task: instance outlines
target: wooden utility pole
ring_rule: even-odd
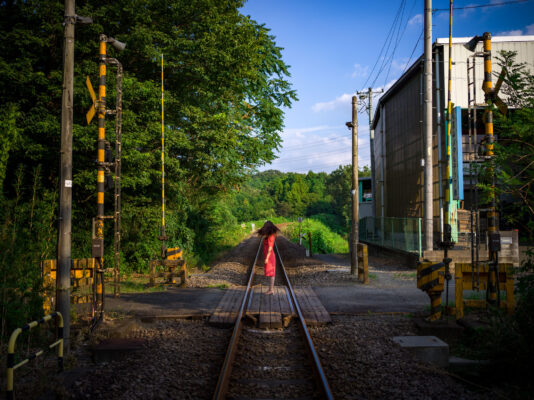
[[[352,197],[352,212],[351,235],[351,246],[350,250],[351,260],[351,274],[356,276],[358,268],[358,263],[357,246],[359,239],[359,229],[358,225],[359,221],[358,214],[359,208],[359,193],[358,170],[358,133],[357,110],[357,96],[352,96],[352,120],[351,124],[352,132],[352,189],[351,193]]]
[[[375,91],[370,87],[369,87],[367,92],[357,92],[357,95],[360,96],[360,99],[368,98],[368,103],[367,108],[369,119],[370,148],[371,170],[371,177],[373,208],[373,217],[376,213],[375,200],[375,171],[374,148],[374,129],[372,128],[373,122],[373,102],[372,102],[374,94],[380,94],[384,92],[383,89]]]
[[[432,132],[433,128],[432,109],[432,0],[425,0],[424,13],[424,106],[423,119],[425,144],[424,159],[424,230],[425,234],[424,249],[428,251],[433,250],[433,147]]]
[[[70,338],[70,285],[71,251],[72,184],[72,144],[73,122],[73,91],[74,69],[74,38],[76,18],[75,13],[75,0],[65,0],[64,31],[64,44],[63,61],[64,65],[61,126],[61,156],[60,177],[59,210],[58,261],[56,285],[56,298],[57,304],[56,309],[62,314],[64,323],[63,334],[65,351],[69,352]]]

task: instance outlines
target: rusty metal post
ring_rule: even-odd
[[[311,236],[311,232],[308,232],[309,248],[310,257],[313,257],[312,246]]]
[[[489,249],[490,269],[488,279],[488,299],[490,304],[497,304],[499,296],[498,273],[498,254],[500,237],[498,233],[499,229],[499,225],[496,201],[494,154],[494,141],[492,104],[491,104],[493,92],[492,80],[491,49],[491,34],[486,31],[483,35],[484,61],[484,78],[483,89],[487,106],[485,112],[486,155],[489,160],[489,173],[491,181],[490,192],[490,208],[487,214],[488,220]]]

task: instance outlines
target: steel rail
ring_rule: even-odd
[[[213,398],[215,400],[221,400],[226,398],[227,391],[233,364],[237,350],[239,338],[241,333],[243,322],[243,317],[246,305],[248,304],[248,298],[250,297],[251,287],[255,272],[256,263],[263,243],[263,239],[261,239],[258,248],[254,261],[251,267],[250,274],[244,296],[239,310],[234,328],[222,368],[218,380]]]
[[[320,388],[325,399],[333,400],[333,396],[319,358],[314,346],[299,304],[288,277],[276,243],[274,247],[286,282],[292,300],[295,306],[300,324],[301,330],[306,340],[307,349],[312,360],[314,371],[320,382]]]

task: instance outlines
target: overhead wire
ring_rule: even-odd
[[[402,22],[404,14],[404,8],[403,10],[397,32],[397,36],[396,38],[394,47],[390,57],[390,61],[389,65],[384,82],[384,87],[386,86],[388,77],[391,70],[391,66],[393,65],[395,53],[404,34],[408,25],[408,16],[404,24],[404,28],[400,34],[400,32],[402,24]],[[412,7],[410,11],[409,16],[413,11],[414,7],[416,3],[416,0],[414,0]],[[406,7],[406,3],[405,2],[404,7]]]
[[[421,33],[412,51],[403,71],[401,75],[403,75],[406,71],[410,65],[410,63],[415,52],[423,36],[424,30],[421,30]]]
[[[377,81],[381,74],[384,69],[388,59],[387,55],[391,46],[392,41],[393,40],[388,40],[388,45],[384,56],[382,60],[382,63],[372,83],[371,82],[371,87],[374,87]],[[398,10],[392,26],[392,30],[393,34],[397,29],[397,25],[402,11],[403,11],[406,1],[407,0],[402,0]],[[393,36],[390,37],[393,38]],[[388,38],[389,39],[389,35]]]
[[[314,157],[314,155],[300,155],[297,157],[295,157],[288,160],[290,162],[306,160]],[[316,155],[315,157],[316,157],[329,154],[339,153],[343,151],[345,149],[341,148],[325,152],[321,152],[321,153]],[[360,149],[366,149],[369,145],[367,144],[359,146]],[[281,156],[278,160],[286,159],[286,157],[282,158]],[[345,148],[350,149],[349,145]]]
[[[510,0],[512,1],[508,1],[497,3],[492,3],[477,5],[471,5],[460,7],[453,7],[453,10],[472,9],[482,8],[495,7],[508,5],[528,2],[533,0]],[[449,12],[451,8],[440,8],[438,9],[432,9],[432,12],[441,12],[445,11]]]
[[[396,26],[396,22],[398,18],[399,10],[400,12],[400,6],[398,10],[393,23],[390,28],[379,53],[371,71],[363,85],[361,89],[362,90],[365,88],[371,77],[372,77],[377,65],[381,59],[382,54],[386,45],[386,44],[390,43],[390,37],[395,26]]]
[[[328,144],[344,139],[351,136],[351,134],[345,134],[347,135],[343,135],[330,138],[325,138],[325,139],[312,142],[309,142],[303,145],[295,145],[286,147],[282,147],[284,150],[299,149],[311,147]]]

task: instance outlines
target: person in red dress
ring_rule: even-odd
[[[270,282],[269,289],[265,294],[270,295],[274,293],[275,274],[276,268],[276,260],[274,250],[275,237],[277,236],[280,231],[271,221],[266,221],[261,229],[258,230],[258,235],[264,238],[264,275],[269,278]]]

